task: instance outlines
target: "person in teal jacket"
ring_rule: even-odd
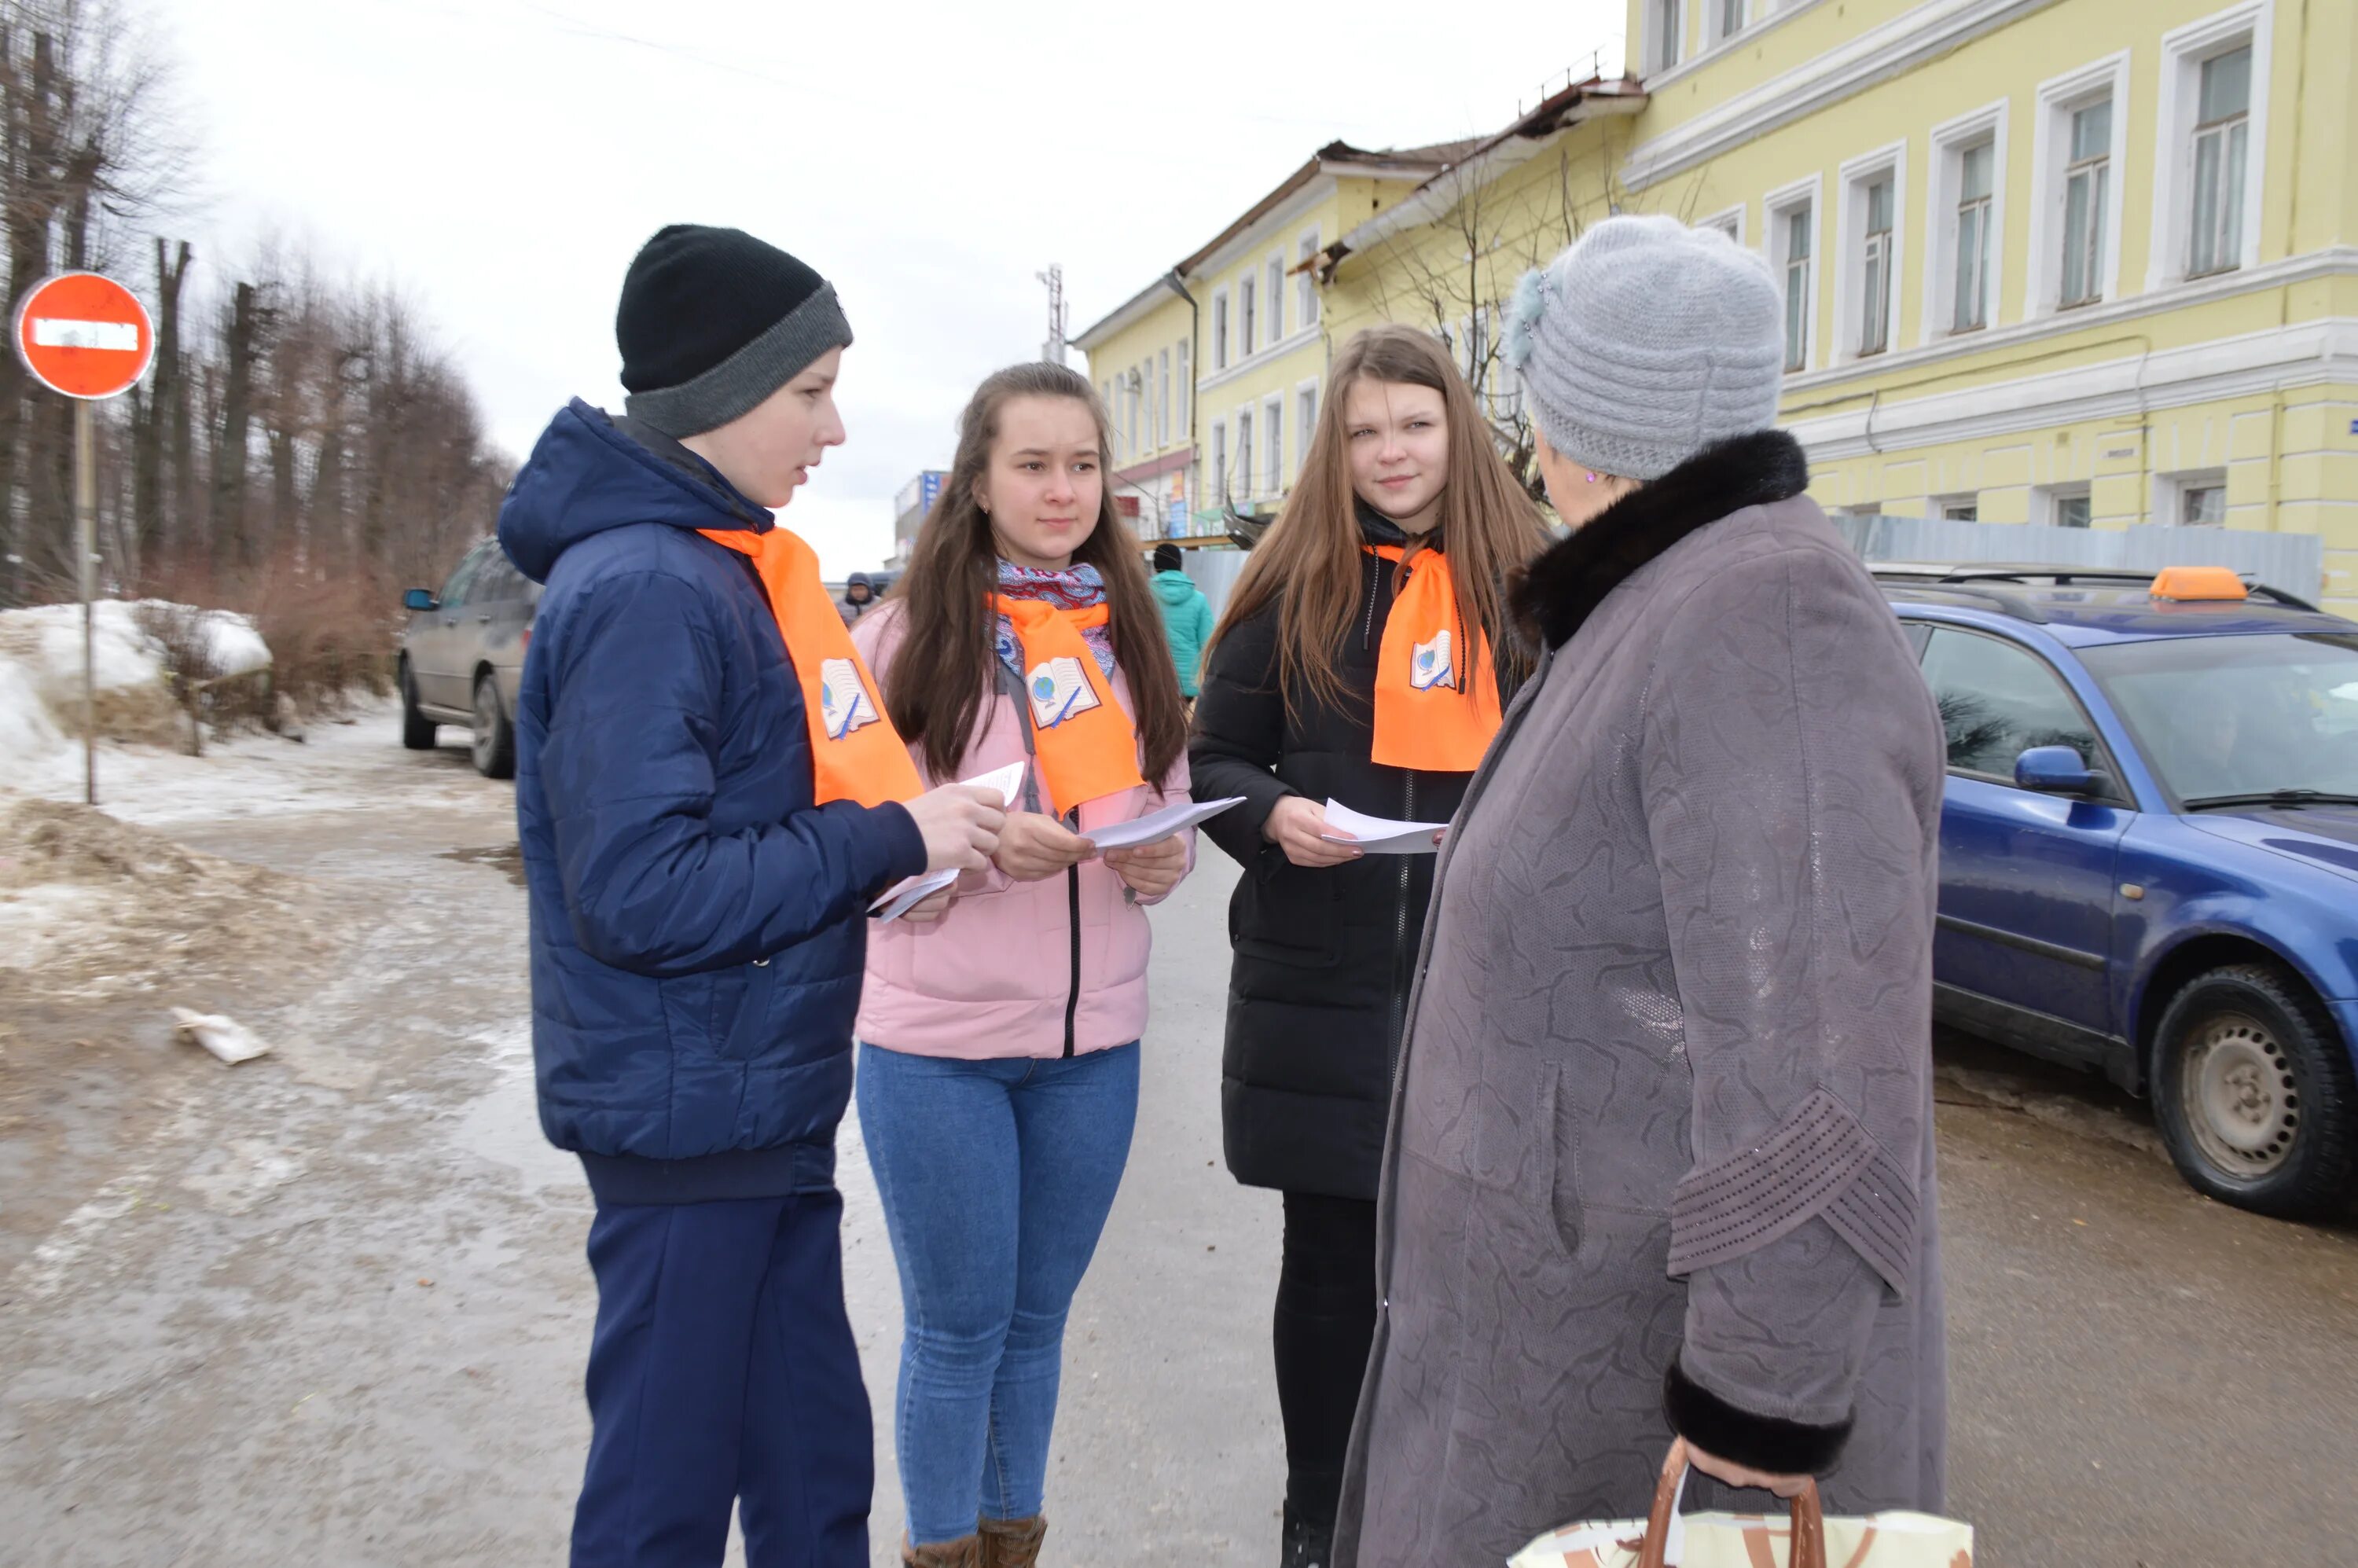
[[[1192,703],[1198,694],[1198,672],[1201,650],[1214,630],[1215,619],[1206,595],[1182,569],[1182,553],[1177,546],[1166,543],[1158,546],[1152,557],[1155,570],[1151,581],[1163,615],[1165,633],[1183,696]]]

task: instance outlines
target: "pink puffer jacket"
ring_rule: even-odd
[[[1113,1048],[1140,1039],[1148,1015],[1149,918],[1114,871],[1092,860],[1071,875],[1022,883],[994,869],[963,877],[957,900],[939,923],[871,925],[857,1035],[861,1042],[907,1053],[971,1059],[1056,1056]],[[1026,759],[1027,720],[1003,691],[979,719],[974,739],[954,778],[970,778]],[[1184,752],[1161,784],[1092,801],[1080,807],[1083,831],[1134,818],[1188,798],[1188,773]],[[852,637],[882,684],[903,634],[904,604],[893,600],[861,617]],[[1119,669],[1112,679],[1118,702],[1135,713],[1128,684]],[[927,788],[940,782],[926,770],[919,748],[911,748]],[[1185,833],[1191,871],[1195,850],[1193,830]],[[1028,809],[1048,809],[1036,795]],[[1080,939],[1073,939],[1076,907]]]

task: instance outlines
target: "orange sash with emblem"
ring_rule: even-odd
[[[1101,603],[1084,610],[1065,610],[1041,600],[993,595],[995,609],[1009,619],[1022,649],[1025,697],[1030,708],[1039,773],[1059,816],[1087,802],[1142,785],[1135,730],[1081,632],[1109,623],[1109,607]]]
[[[1416,553],[1399,589],[1383,633],[1376,683],[1372,760],[1377,763],[1422,771],[1470,773],[1476,769],[1501,723],[1501,707],[1488,637],[1477,625],[1468,636],[1461,622],[1447,556],[1428,547]],[[1398,546],[1368,546],[1368,550],[1390,562],[1401,562],[1405,550]]]
[[[884,709],[877,687],[823,584],[816,553],[808,544],[781,526],[763,535],[742,531],[703,530],[704,537],[751,558],[766,590],[803,695],[813,758],[816,798],[820,804],[849,799],[871,807],[892,801],[906,802],[924,793],[916,768]]]

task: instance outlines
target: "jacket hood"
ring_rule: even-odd
[[[1538,557],[1510,582],[1509,603],[1513,617],[1531,646],[1562,647],[1621,582],[1690,535],[1752,506],[1774,503],[1803,493],[1809,486],[1808,460],[1798,440],[1779,429],[1736,437],[1707,448],[1660,478],[1634,490]]]
[[[1162,602],[1174,608],[1187,604],[1200,590],[1184,570],[1166,570],[1153,574],[1150,580],[1153,590]]]
[[[576,399],[555,416],[509,490],[499,516],[498,537],[503,549],[521,572],[535,582],[544,582],[565,550],[596,534],[628,525],[655,522],[687,530],[767,532],[773,524],[773,515],[739,492],[715,470],[675,441]]]
[[[846,596],[853,587],[869,589],[873,593],[874,584],[870,575],[864,572],[852,572],[846,580]]]

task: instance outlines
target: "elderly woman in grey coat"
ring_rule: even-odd
[[[1690,1499],[1757,1508],[1815,1476],[1831,1512],[1941,1506],[1945,1368],[1928,1051],[1942,732],[1907,642],[1873,581],[1810,499],[1801,448],[1774,426],[1782,350],[1779,293],[1765,264],[1719,234],[1659,217],[1610,219],[1522,286],[1509,330],[1538,427],[1549,495],[1574,531],[1515,584],[1515,609],[1541,658],[1475,779],[1444,845],[1395,1096],[1379,1210],[1382,1312],[1347,1472],[1338,1568],[1494,1567],[1537,1533],[1572,1519],[1641,1516],[1674,1433],[1706,1476]]]

